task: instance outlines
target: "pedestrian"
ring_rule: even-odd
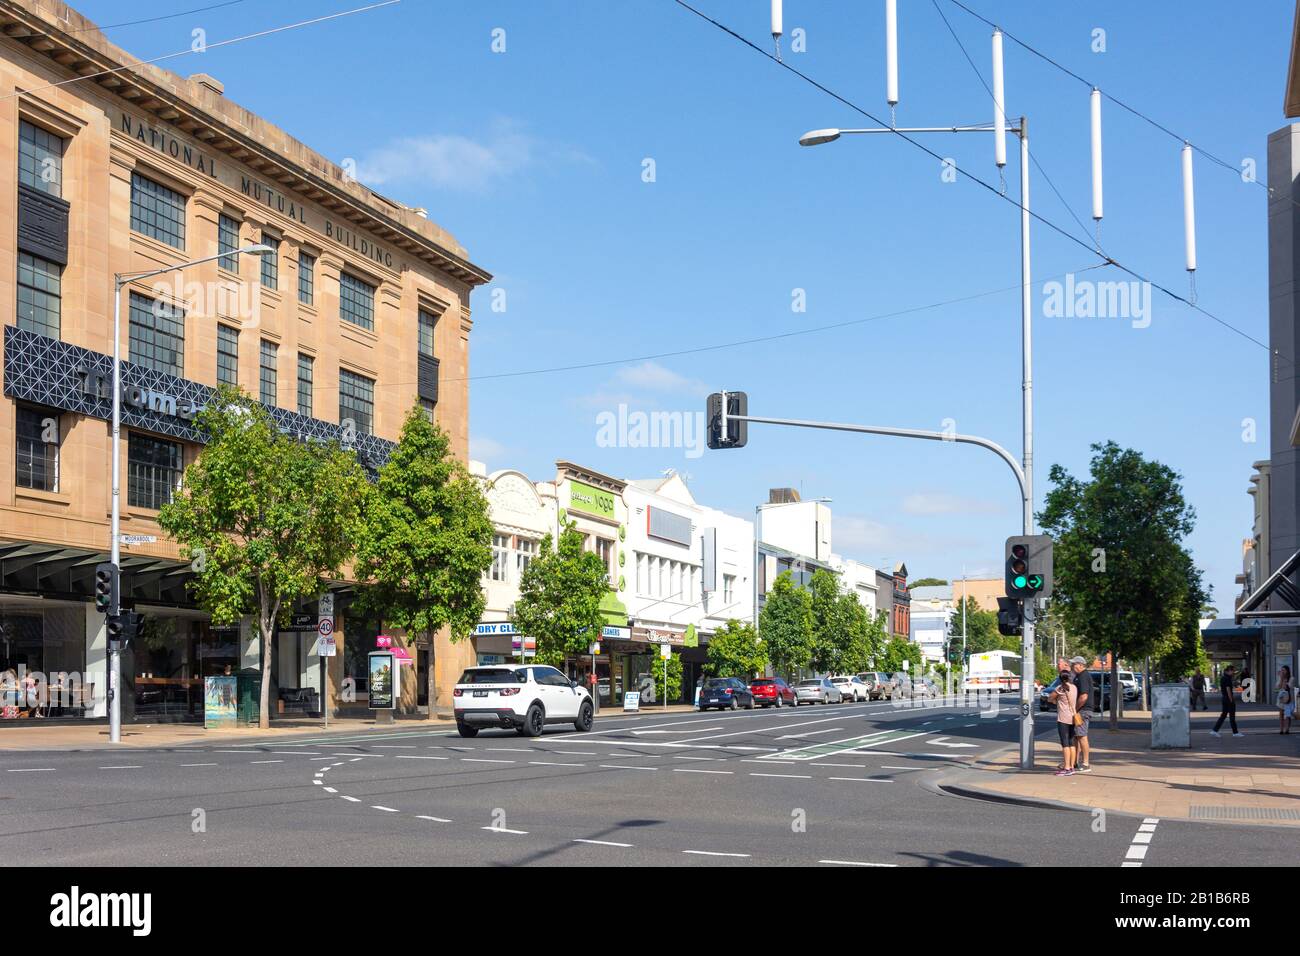
[[[1224,670],[1219,684],[1222,700],[1222,711],[1211,734],[1216,737],[1220,736],[1219,731],[1226,718],[1230,721],[1233,737],[1244,737],[1239,731],[1236,719],[1235,680],[1235,669],[1234,665],[1228,665]]]
[[[1081,773],[1091,773],[1090,758],[1089,727],[1093,709],[1094,694],[1091,675],[1087,668],[1087,660],[1081,656],[1076,656],[1069,661],[1072,666],[1072,677],[1077,693],[1075,707],[1077,715],[1074,720],[1074,734],[1077,751],[1076,770]]]
[[[1290,668],[1284,664],[1279,674],[1278,687],[1276,698],[1276,703],[1279,710],[1280,734],[1289,734],[1291,723],[1295,708],[1295,695]]]
[[[1198,667],[1191,681],[1191,708],[1195,710],[1198,700],[1202,711],[1208,709],[1206,702],[1205,692],[1206,686],[1206,677]]]
[[[1056,704],[1058,733],[1063,755],[1062,764],[1056,771],[1056,776],[1070,776],[1075,774],[1075,722],[1077,689],[1071,678],[1070,669],[1065,669],[1060,672],[1058,686],[1049,697],[1049,701]]]

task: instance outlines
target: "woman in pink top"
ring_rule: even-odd
[[[1063,754],[1063,762],[1056,772],[1056,776],[1069,776],[1075,773],[1074,764],[1076,753],[1074,742],[1074,719],[1076,711],[1077,689],[1071,679],[1071,672],[1065,669],[1060,673],[1057,688],[1049,695],[1049,700],[1057,705],[1057,727]]]

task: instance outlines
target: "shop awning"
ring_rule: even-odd
[[[1236,608],[1234,619],[1238,625],[1243,619],[1300,618],[1300,590],[1292,580],[1293,574],[1300,565],[1300,550],[1285,562],[1257,589]]]
[[[93,600],[95,565],[111,560],[108,552],[21,541],[0,541],[0,593],[89,602]],[[144,556],[121,555],[123,599],[137,604],[191,608],[197,607],[187,593],[186,585],[193,573],[188,562]]]

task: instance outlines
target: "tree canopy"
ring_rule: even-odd
[[[529,564],[520,579],[520,592],[513,615],[516,630],[536,640],[537,662],[560,666],[567,654],[585,654],[601,632],[602,620],[600,604],[609,587],[606,565],[597,554],[584,550],[583,536],[572,523],[565,523],[557,541],[549,534],[544,537],[537,556]]]

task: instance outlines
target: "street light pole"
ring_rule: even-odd
[[[123,288],[130,283],[220,259],[227,259],[240,254],[261,256],[274,251],[269,245],[256,244],[229,252],[202,258],[159,269],[136,273],[114,274],[113,358],[111,437],[111,527],[110,558],[119,580],[119,596],[121,579],[120,556],[120,433],[122,396],[121,325],[121,293]],[[110,640],[108,648],[108,672],[109,738],[111,743],[121,743],[120,673],[120,647]],[[109,615],[117,617],[121,612],[120,604],[109,608]]]

